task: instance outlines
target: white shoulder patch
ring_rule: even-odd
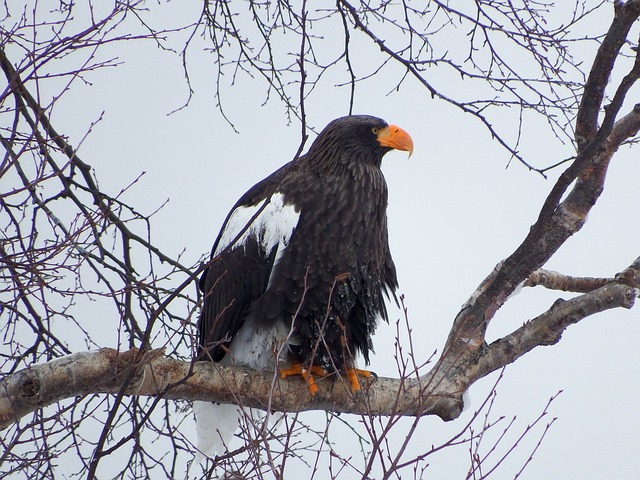
[[[268,254],[277,247],[281,255],[282,248],[287,246],[293,232],[297,225],[300,214],[293,205],[284,204],[284,199],[282,193],[275,193],[271,198],[269,203],[260,211],[263,206],[263,201],[254,206],[248,207],[238,207],[231,216],[222,234],[214,255],[218,254],[236,240],[235,245],[243,245],[250,236],[256,238],[258,242]],[[257,214],[256,219],[251,220]]]

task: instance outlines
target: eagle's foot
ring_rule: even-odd
[[[377,375],[371,371],[358,369],[354,368],[348,368],[345,372],[350,384],[352,394],[355,394],[361,391],[362,389],[358,376],[360,376],[369,379],[373,378],[372,383],[374,383],[377,379]]]
[[[279,369],[280,377],[284,379],[289,376],[295,375],[299,375],[306,381],[309,391],[312,396],[316,395],[318,391],[318,387],[316,383],[313,374],[322,377],[327,375],[326,371],[319,365],[314,365],[309,369],[308,369],[300,363],[293,363],[290,369]]]

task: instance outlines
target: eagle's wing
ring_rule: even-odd
[[[212,263],[199,280],[204,297],[204,303],[198,327],[199,334],[200,358],[220,361],[224,356],[230,343],[242,325],[251,306],[266,290],[275,265],[284,251],[297,224],[299,215],[294,206],[286,204],[284,194],[278,191],[278,186],[291,168],[291,164],[287,164],[253,187],[238,201],[227,217],[212,250]]]

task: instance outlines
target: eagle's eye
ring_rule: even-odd
[[[372,127],[371,130],[374,135],[377,135],[380,129],[377,127]]]

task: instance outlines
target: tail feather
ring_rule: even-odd
[[[238,407],[235,405],[215,404],[211,402],[199,401],[193,401],[193,409],[196,419],[198,451],[194,462],[199,463],[206,457],[224,453],[227,449],[239,424],[240,414]]]

